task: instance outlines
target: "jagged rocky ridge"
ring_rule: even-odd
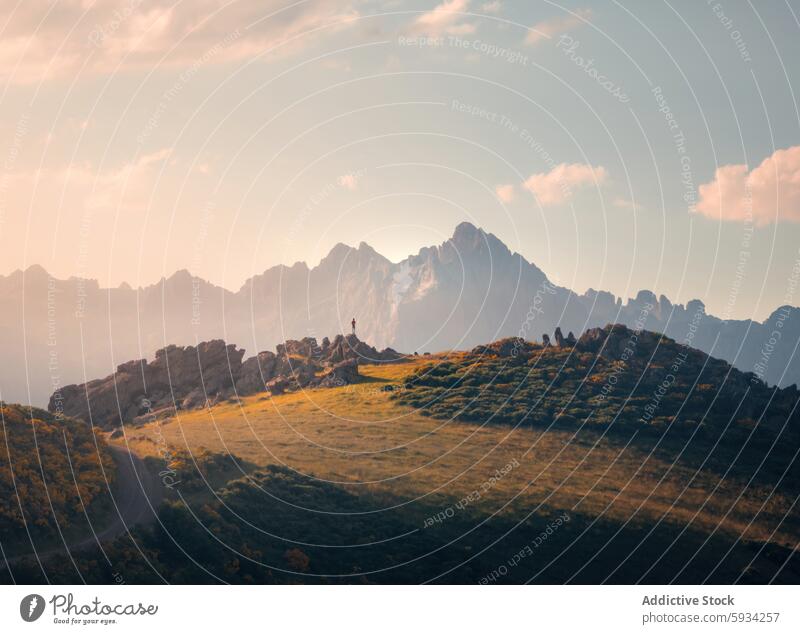
[[[337,335],[332,342],[326,336],[320,344],[314,337],[286,341],[276,347],[276,352],[264,351],[243,361],[244,350],[220,340],[203,342],[196,346],[168,346],[157,351],[153,361],[133,360],[120,365],[112,375],[80,385],[69,385],[53,393],[48,404],[48,410],[80,419],[106,429],[125,423],[146,422],[160,416],[174,414],[176,410],[210,406],[226,399],[267,391],[273,394],[304,388],[341,386],[359,380],[359,365],[403,360],[404,356],[389,348],[380,351],[360,340],[354,335]]]
[[[616,323],[663,333],[780,386],[800,383],[800,356],[794,352],[800,336],[800,319],[794,307],[780,306],[764,321],[720,319],[708,313],[699,299],[680,305],[644,289],[630,299],[591,289],[582,294],[551,283],[543,271],[509,249],[496,236],[463,222],[449,239],[394,264],[363,242],[357,248],[337,244],[318,265],[275,266],[249,279],[234,293],[181,270],[155,284],[135,289],[126,285],[105,290],[92,280],[52,278],[38,266],[0,277],[0,345],[5,363],[0,368],[0,392],[5,399],[42,405],[56,386],[113,373],[120,360],[152,355],[167,344],[189,345],[213,339],[236,341],[249,351],[271,349],[286,339],[298,339],[308,334],[348,331],[350,319],[356,316],[360,336],[379,348],[388,346],[410,352],[461,350],[511,335],[531,339],[559,327],[578,336],[588,329]]]

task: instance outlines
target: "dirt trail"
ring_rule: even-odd
[[[90,532],[83,540],[69,542],[68,547],[71,552],[93,547],[98,543],[112,539],[122,534],[135,525],[150,523],[156,518],[153,509],[157,510],[161,500],[162,489],[158,477],[147,469],[142,459],[123,447],[109,445],[109,449],[114,456],[117,466],[117,477],[116,486],[113,492],[113,499],[116,506],[112,511],[106,525],[94,527],[96,535]],[[65,553],[64,545],[60,545],[38,551],[39,560],[43,560],[58,553]],[[33,557],[33,553],[26,553],[9,558],[8,565],[27,557]],[[0,560],[0,571],[6,567],[6,561]]]

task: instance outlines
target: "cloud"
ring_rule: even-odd
[[[226,0],[197,0],[176,3],[172,0],[61,0],[54,11],[52,0],[29,0],[23,3],[0,3],[0,21],[4,26],[3,37],[0,41],[0,79],[19,84],[32,83],[64,76],[69,72],[100,73],[152,67],[157,64],[169,67],[180,67],[211,62],[219,63],[251,58],[274,46],[285,43],[270,56],[276,56],[297,50],[316,41],[316,34],[292,39],[311,29],[326,27],[322,32],[345,26],[359,13],[353,6],[361,0],[314,0],[302,3],[288,3],[283,0],[266,0],[262,2],[230,2]]]
[[[77,173],[68,171],[55,179],[87,186],[90,190],[84,199],[87,208],[107,211],[116,207],[126,211],[138,211],[145,210],[150,200],[157,175],[164,161],[168,159],[172,152],[172,148],[165,148],[143,155],[119,168],[97,171],[87,167],[80,168]]]
[[[699,197],[695,212],[710,218],[736,222],[752,222],[757,226],[764,226],[774,222],[800,222],[800,146],[794,146],[787,149],[777,150],[750,172],[744,164],[728,165],[717,168],[714,180],[699,187]]]
[[[338,180],[339,185],[345,189],[352,191],[356,190],[358,186],[358,175],[350,173],[349,174],[345,174],[339,177]]]
[[[503,6],[503,3],[499,0],[493,0],[485,3],[481,6],[481,10],[485,13],[490,14],[494,14],[499,13]]]
[[[573,13],[563,16],[557,17],[542,21],[532,26],[525,40],[526,44],[530,45],[534,45],[582,25],[591,17],[592,13],[590,9],[578,9]]]
[[[498,185],[495,190],[498,198],[504,203],[510,203],[514,201],[515,195],[515,188],[513,184],[506,184],[502,185]]]
[[[628,210],[635,211],[641,207],[635,204],[630,200],[624,197],[619,196],[614,199],[612,203],[614,207]]]
[[[414,32],[434,37],[440,36],[444,34],[461,35],[472,33],[477,29],[474,23],[461,21],[463,12],[468,8],[469,0],[446,0],[431,10],[419,16],[414,22],[413,28]]]
[[[592,185],[600,185],[606,180],[607,172],[603,166],[594,167],[590,165],[577,163],[571,164],[561,163],[548,172],[533,174],[522,185],[531,192],[542,206],[549,206],[562,204],[570,199],[574,190]]]
[[[73,201],[75,207],[84,207],[91,210],[110,211],[117,208],[124,211],[144,211],[151,201],[154,185],[163,164],[172,154],[172,148],[164,148],[143,155],[118,167],[97,168],[90,163],[74,163],[65,167],[21,171],[13,175],[15,188],[26,205],[33,204],[34,194],[52,204],[49,196],[60,195],[66,205]]]

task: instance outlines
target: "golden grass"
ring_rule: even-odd
[[[410,499],[424,499],[442,508],[477,490],[480,498],[471,502],[469,508],[489,512],[500,510],[521,517],[541,506],[542,512],[564,509],[642,526],[662,521],[705,531],[718,530],[737,537],[768,540],[791,502],[775,494],[760,514],[759,510],[768,492],[747,488],[743,482],[723,481],[714,473],[701,473],[680,464],[673,465],[615,441],[600,438],[597,432],[582,432],[576,439],[571,432],[490,427],[431,419],[396,403],[380,387],[398,381],[429,358],[409,363],[360,367],[364,382],[352,386],[310,390],[273,397],[259,395],[243,398],[240,403],[224,403],[207,410],[187,411],[173,418],[126,430],[126,438],[116,439],[143,455],[162,455],[165,445],[174,450],[229,452],[255,465],[284,464],[298,472],[345,485],[352,493],[365,490]],[[798,527],[784,522],[772,539],[789,544]],[[490,477],[515,461],[520,464],[493,483]]]

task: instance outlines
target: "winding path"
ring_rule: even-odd
[[[149,523],[153,521],[162,497],[162,490],[158,477],[148,470],[143,460],[124,447],[109,445],[109,449],[114,456],[117,467],[116,486],[112,492],[112,496],[115,506],[108,519],[109,523],[101,528],[95,527],[95,534],[90,534],[78,541],[67,544],[70,552],[78,551],[96,546],[100,542],[110,540],[122,534],[135,525]],[[59,553],[65,553],[63,544],[37,551],[40,561]],[[16,562],[33,556],[32,552],[14,556],[5,561],[0,558],[0,570],[5,569],[7,563],[12,565]]]

